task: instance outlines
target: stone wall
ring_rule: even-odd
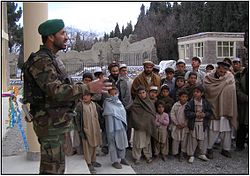
[[[134,36],[130,35],[129,38],[126,37],[122,40],[118,38],[111,38],[106,42],[99,42],[95,43],[91,49],[81,52],[73,51],[64,52],[60,51],[58,54],[64,63],[68,73],[72,73],[80,70],[85,66],[103,66],[107,65],[113,61],[116,61],[120,63],[125,63],[128,65],[142,65],[143,61],[147,59],[152,61],[158,64],[158,60],[156,50],[156,43],[154,38],[152,37],[136,42],[131,42]]]

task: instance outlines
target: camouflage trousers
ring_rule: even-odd
[[[60,135],[49,136],[40,138],[38,138],[38,140],[40,144],[41,155],[40,166],[40,174],[64,174],[65,170],[65,155],[63,147],[64,141],[64,134],[60,134]]]

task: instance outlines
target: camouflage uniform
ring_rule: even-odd
[[[84,91],[88,89],[86,85],[82,84],[77,84],[73,85],[67,77],[63,63],[48,49],[44,46],[41,46],[40,50],[37,52],[33,62],[29,69],[31,74],[42,93],[42,97],[36,97],[41,100],[30,104],[31,113],[34,118],[33,123],[33,127],[41,147],[40,174],[63,174],[65,170],[65,155],[63,150],[64,138],[64,134],[72,129],[74,113],[75,100],[79,99],[82,95]],[[33,90],[29,93],[32,95],[37,90]]]

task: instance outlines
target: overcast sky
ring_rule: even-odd
[[[64,20],[66,26],[78,28],[84,31],[91,31],[102,35],[105,33],[103,32],[110,33],[113,29],[114,31],[117,21],[121,31],[122,26],[126,27],[128,22],[132,22],[133,28],[137,21],[137,19],[140,13],[140,8],[143,3],[145,6],[145,10],[149,8],[151,2],[52,2],[48,2],[48,15],[49,19],[56,18],[60,18]],[[18,3],[21,5],[22,7],[22,3]]]

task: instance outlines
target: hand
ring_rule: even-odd
[[[103,79],[98,79],[89,83],[88,82],[89,89],[91,93],[102,93],[106,92],[112,88],[112,83],[110,82],[105,82],[105,80],[109,79],[107,78],[101,78]]]

